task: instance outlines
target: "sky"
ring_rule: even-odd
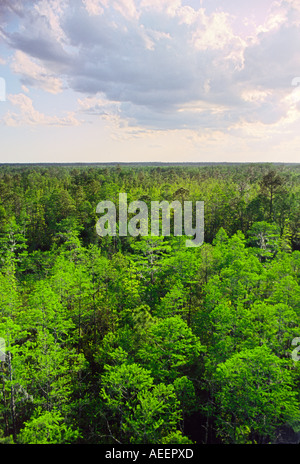
[[[145,162],[300,162],[300,0],[119,0],[0,0],[0,163]]]

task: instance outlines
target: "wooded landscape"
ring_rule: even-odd
[[[300,336],[300,164],[266,164],[141,165],[136,166],[108,165],[1,165],[0,170],[0,336],[5,342],[5,360],[0,362],[0,442],[14,444],[212,444],[262,444],[277,442],[282,426],[297,434],[300,430],[300,363],[292,356],[294,339]],[[112,236],[99,237],[96,232],[96,207],[100,200],[110,200],[117,205],[119,192],[126,192],[130,201],[178,200],[205,201],[205,243],[200,247],[186,248],[185,237],[166,236],[128,237]]]

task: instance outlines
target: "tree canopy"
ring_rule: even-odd
[[[0,337],[5,341],[5,359],[0,361],[0,443],[41,444],[73,443],[108,444],[275,443],[282,425],[298,431],[300,425],[299,368],[298,358],[291,355],[300,336],[300,256],[299,213],[300,173],[298,165],[220,165],[183,166],[50,166],[1,166],[0,171]],[[172,234],[165,236],[98,236],[96,206],[101,200],[109,200],[117,204],[121,192],[126,192],[129,201],[205,201],[205,243],[200,247],[186,248],[185,238]]]

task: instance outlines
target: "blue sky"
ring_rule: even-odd
[[[1,139],[0,162],[143,162],[152,161],[175,162],[189,161],[194,162],[300,162],[300,85],[292,85],[300,74],[300,2],[296,0],[139,0],[2,0],[0,4],[0,76],[6,81],[6,101],[0,101],[0,135]]]

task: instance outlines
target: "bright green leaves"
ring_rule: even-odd
[[[23,316],[24,320],[28,328],[39,330],[49,330],[54,333],[54,338],[58,340],[65,336],[66,337],[70,330],[74,325],[71,320],[67,316],[66,311],[61,303],[59,296],[51,287],[48,281],[38,281],[35,285],[30,294],[27,302],[28,306],[26,311]]]
[[[57,405],[61,411],[66,412],[70,407],[71,396],[74,389],[74,382],[77,382],[77,374],[87,366],[83,354],[77,354],[75,349],[69,348],[67,349],[55,339],[54,335],[47,330],[38,333],[34,342],[26,342],[28,368],[27,379],[29,390],[34,396],[36,405],[40,405],[49,412]]]
[[[285,361],[281,360],[266,347],[262,346],[249,350],[245,350],[234,355],[224,363],[219,364],[214,377],[216,384],[215,400],[217,405],[217,419],[220,433],[225,441],[247,443],[250,439],[253,443],[261,437],[268,441],[273,438],[276,427],[283,423],[290,423],[299,418],[299,402],[297,398],[297,393],[293,388],[293,378],[291,373],[286,367]]]
[[[2,229],[0,235],[0,269],[3,268],[7,272],[14,272],[17,267],[22,271],[23,262],[27,255],[27,241],[25,236],[24,227],[20,226],[16,221],[15,217],[13,216]]]
[[[159,443],[162,437],[167,435],[177,427],[181,418],[181,413],[176,395],[173,386],[161,383],[146,391],[140,392],[137,396],[137,405],[134,412],[128,417],[124,426],[124,431],[131,435],[131,442],[139,444],[155,443]]]
[[[254,247],[254,251],[260,259],[262,261],[273,258],[275,254],[279,249],[279,238],[280,240],[279,228],[274,224],[270,224],[264,221],[254,223],[251,228],[248,232],[249,238],[249,244]]]
[[[126,364],[114,366],[106,366],[106,372],[102,377],[102,382],[101,397],[104,402],[104,409],[111,438],[116,439],[116,434],[120,443],[159,443],[162,438],[175,431],[179,424],[182,417],[182,412],[180,408],[180,403],[176,395],[174,386],[170,384],[159,383],[155,385],[150,372],[137,364]]]
[[[74,323],[61,302],[60,295],[52,288],[50,279],[38,280],[21,295],[13,274],[9,273],[5,275],[0,274],[0,336],[5,339],[7,352],[6,361],[3,365],[3,387],[0,394],[1,400],[1,411],[4,417],[6,433],[11,432],[16,440],[20,418],[28,417],[28,413],[39,407],[50,413],[57,406],[62,416],[71,410],[71,399],[77,380],[78,373],[86,367],[84,356],[76,351],[72,344],[72,332],[74,328]]]
[[[217,236],[211,251],[210,268],[211,275],[207,280],[204,290],[204,305],[196,320],[195,331],[206,346],[204,381],[209,395],[206,404],[199,406],[217,421],[216,428],[223,442],[240,443],[271,441],[275,439],[276,428],[290,420],[297,420],[296,408],[299,400],[297,390],[298,380],[297,376],[291,376],[287,366],[281,360],[287,361],[291,355],[291,341],[299,335],[299,275],[298,252],[280,251],[280,238],[276,227],[266,223],[255,223],[250,231],[251,240],[246,247],[243,237],[234,236],[230,238],[221,230]],[[261,389],[259,385],[265,385],[265,390]],[[298,373],[298,365],[293,369]]]
[[[58,410],[54,409],[51,411],[47,411],[43,412],[42,408],[37,408],[34,414],[30,419],[24,423],[25,427],[20,432],[17,437],[17,442],[20,444],[70,444],[75,442],[79,436],[79,431],[73,429],[73,427],[66,424],[64,418]]]
[[[176,315],[183,315],[183,316],[187,313],[188,309],[188,299],[189,295],[188,288],[184,288],[183,284],[179,281],[177,284],[170,288],[169,292],[165,296],[161,298],[161,302],[156,312],[162,317],[166,317]]]
[[[105,373],[101,379],[102,384],[101,395],[109,423],[111,414],[119,425],[115,430],[109,424],[110,436],[122,442],[145,443],[159,443],[166,436],[166,442],[178,439],[180,444],[186,439],[177,433],[185,415],[192,412],[196,405],[196,398],[194,386],[191,380],[183,374],[197,364],[204,348],[188,326],[178,315],[164,319],[154,320],[146,325],[143,332],[143,336],[139,341],[140,347],[135,355],[127,356],[125,351],[120,346],[112,350],[117,339],[108,334],[104,343],[107,348],[110,344],[110,365],[105,366]],[[138,360],[140,364],[130,361],[132,357]],[[123,339],[118,338],[118,344]]]
[[[0,419],[1,442],[12,439],[21,443],[71,443],[77,440],[79,428],[84,443],[140,443],[189,444],[191,436],[201,443],[208,442],[218,433],[223,442],[244,443],[272,441],[276,434],[276,427],[297,420],[299,393],[299,363],[292,361],[293,340],[300,336],[300,262],[299,241],[299,180],[297,168],[276,167],[276,173],[268,175],[268,167],[197,166],[190,168],[62,168],[7,168],[9,172],[0,174],[0,337],[5,338],[7,357],[1,364]],[[185,248],[185,237],[98,237],[96,233],[96,206],[100,200],[118,201],[119,193],[128,191],[128,201],[142,199],[150,206],[150,200],[192,199],[205,201],[205,244],[195,249]],[[289,187],[289,192],[283,192],[280,183],[283,177]],[[202,427],[193,427],[196,420]]]
[[[174,380],[178,375],[195,362],[199,360],[199,356],[205,349],[201,344],[198,338],[194,335],[192,331],[182,319],[178,316],[174,316],[165,319],[159,320],[148,328],[146,338],[143,344],[137,354],[138,358],[142,361],[145,366],[151,370],[153,376],[166,380]]]
[[[102,378],[103,387],[101,391],[101,395],[110,411],[115,414],[121,416],[133,408],[137,401],[137,396],[140,391],[151,388],[153,381],[150,372],[137,364],[123,364],[115,367],[108,366],[106,367],[107,373]]]
[[[244,349],[251,348],[265,344],[271,348],[275,354],[285,357],[288,353],[289,347],[292,339],[297,336],[299,324],[297,322],[297,316],[294,310],[285,304],[272,305],[266,302],[256,301],[253,305],[248,308],[241,304],[235,307],[229,302],[223,301],[214,308],[210,313],[209,319],[212,330],[212,337],[210,347],[208,351],[208,362],[215,364],[226,360],[233,354]]]
[[[177,444],[182,445],[193,444],[192,440],[191,440],[186,436],[184,436],[180,430],[176,430],[169,433],[170,434],[162,438],[160,443],[169,445],[170,444],[176,445]]]

